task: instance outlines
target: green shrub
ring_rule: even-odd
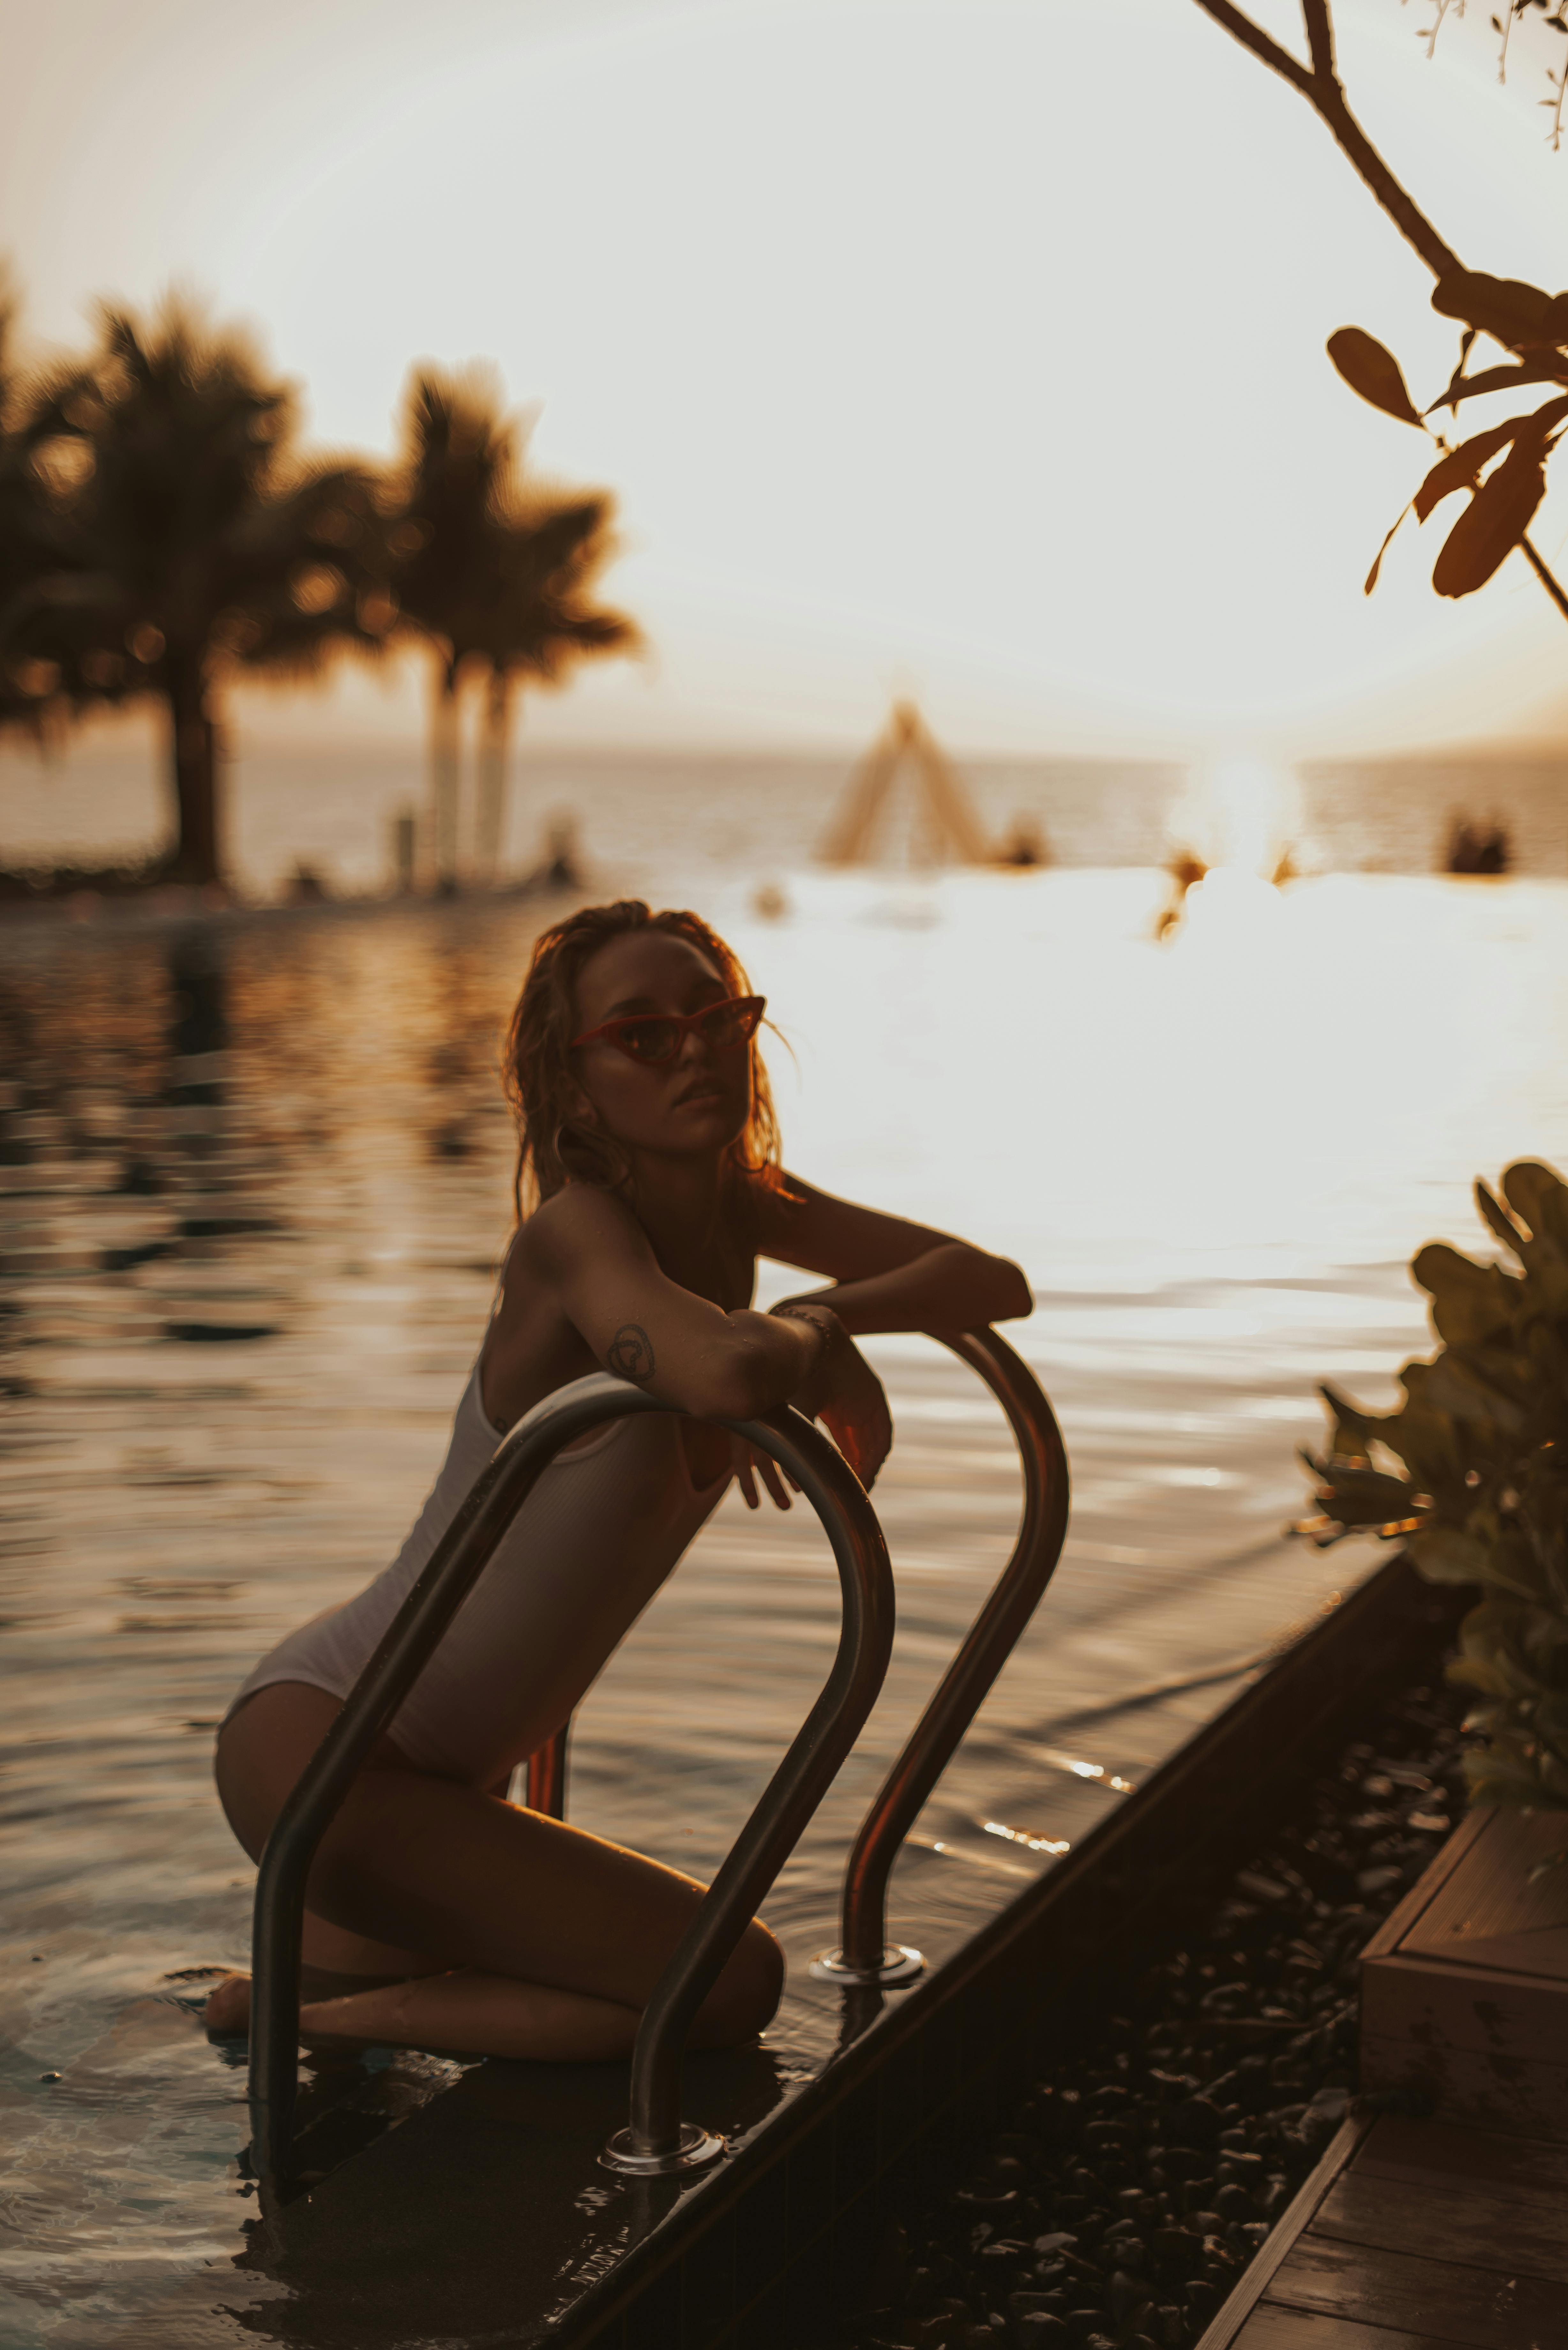
[[[1323,1514],[1299,1529],[1322,1544],[1364,1531],[1405,1543],[1417,1568],[1431,1581],[1479,1585],[1480,1602],[1465,1618],[1449,1679],[1479,1694],[1466,1726],[1484,1740],[1466,1756],[1472,1800],[1568,1810],[1568,1188],[1550,1168],[1526,1161],[1505,1171],[1501,1201],[1478,1182],[1478,1209],[1521,1269],[1475,1263],[1442,1243],[1426,1246],[1412,1262],[1415,1279],[1430,1295],[1438,1352],[1402,1369],[1403,1406],[1385,1418],[1363,1412],[1325,1387],[1334,1428],[1327,1457],[1307,1454]]]

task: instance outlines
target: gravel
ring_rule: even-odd
[[[1401,1694],[1310,1784],[1272,1840],[1239,1870],[1197,1929],[1138,1953],[1138,1963],[1100,1985],[1072,2054],[1028,2088],[980,2161],[943,2199],[903,2215],[884,2246],[861,2307],[836,2336],[846,2350],[1184,2350],[1196,2343],[1346,2116],[1355,2096],[1357,1957],[1372,1932],[1433,1858],[1462,1804],[1458,1700],[1426,1683]]]

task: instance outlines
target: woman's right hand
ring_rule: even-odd
[[[789,1400],[808,1418],[821,1420],[867,1492],[871,1489],[890,1449],[893,1430],[889,1409],[882,1383],[829,1305],[813,1299],[809,1315],[800,1315],[821,1331],[823,1340],[807,1379]]]

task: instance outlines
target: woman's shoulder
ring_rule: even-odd
[[[513,1253],[520,1261],[543,1270],[579,1253],[582,1249],[638,1242],[642,1231],[627,1202],[596,1185],[570,1180],[539,1204],[519,1227]]]
[[[779,1237],[795,1227],[813,1192],[798,1177],[775,1166],[742,1170],[739,1180],[738,1208],[758,1253],[768,1253],[767,1239]]]

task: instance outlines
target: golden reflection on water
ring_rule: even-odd
[[[288,1624],[354,1589],[391,1555],[437,1466],[507,1230],[510,1137],[494,1076],[496,1043],[531,931],[525,908],[493,902],[236,920],[196,930],[14,931],[0,979],[8,1099],[0,1147],[9,1406],[1,1455],[5,1765],[4,2337],[8,2345],[107,2341],[123,2316],[240,2244],[241,2078],[195,2033],[172,1971],[245,1957],[250,1875],[218,1817],[208,1778],[211,1729],[251,1661]],[[1023,1261],[1041,1307],[1012,1333],[1057,1401],[1075,1464],[1075,1525],[1056,1585],[899,1864],[891,1927],[939,1956],[1086,1829],[1223,1698],[1241,1670],[1365,1563],[1281,1542],[1302,1490],[1292,1448],[1319,1430],[1312,1386],[1326,1375],[1374,1399],[1424,1327],[1403,1263],[1435,1232],[1471,1243],[1469,1180],[1516,1155],[1567,1156],[1568,888],[1332,878],[1280,890],[1232,868],[1210,873],[1164,945],[1152,942],[1164,878],[1149,871],[789,879],[786,920],[757,918],[740,879],[719,879],[703,899],[770,996],[794,1055],[771,1051],[791,1162],[826,1186],[956,1228]],[[754,1520],[730,1501],[590,1696],[574,1747],[574,1815],[700,1872],[714,1866],[820,1680],[835,1638],[832,1569],[805,1512]],[[846,1840],[883,1766],[1009,1549],[1016,1479],[1001,1416],[960,1365],[919,1338],[877,1342],[900,1437],[877,1497],[899,1575],[899,1644],[874,1723],[768,1904],[793,1960],[777,2044],[815,2058],[833,2043],[837,2006],[802,1963],[827,1939]],[[389,2095],[416,2098],[447,2074],[411,2058],[391,2067]]]

